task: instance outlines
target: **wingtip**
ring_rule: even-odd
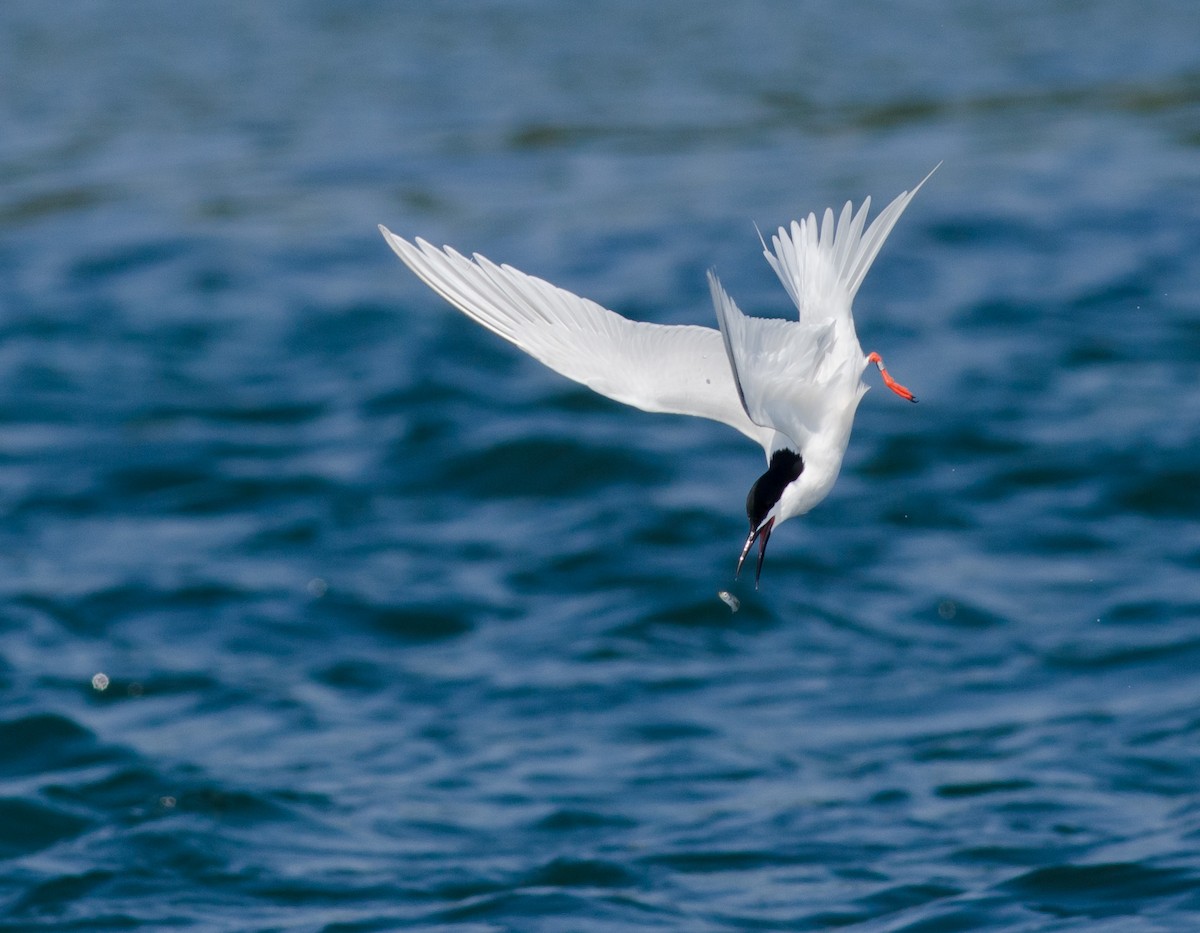
[[[391,245],[398,243],[405,245],[410,245],[408,241],[393,232],[383,224],[377,224],[377,228],[385,240]]]
[[[754,221],[754,227],[763,249],[764,254],[769,255],[768,247],[759,225]]]
[[[419,237],[415,237],[410,240],[395,233],[382,224],[376,225],[385,240],[392,248],[398,252],[404,249],[410,250],[423,248],[423,242]]]
[[[910,197],[915,195],[932,176],[944,163],[944,160],[940,160],[914,188],[908,194]]]
[[[706,272],[711,297],[717,312],[718,322],[722,322],[725,306],[732,303],[719,278],[714,268],[710,267]]]
[[[387,244],[399,258],[405,259],[405,249],[410,246],[406,241],[399,237],[382,224],[378,224],[377,227],[380,233]]]

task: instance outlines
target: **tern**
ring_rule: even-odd
[[[876,365],[886,386],[902,398],[916,403],[913,393],[892,378],[878,352],[862,353],[852,317],[852,302],[882,245],[927,176],[915,188],[896,197],[868,226],[869,196],[857,210],[847,201],[838,218],[827,208],[819,225],[815,213],[775,232],[769,247],[759,234],[765,256],[799,311],[799,320],[767,319],[743,315],[710,269],[707,276],[719,328],[637,322],[508,265],[498,265],[478,254],[469,259],[449,247],[437,248],[417,237],[412,243],[379,226],[382,235],[402,261],[434,291],[473,320],[512,343],[553,370],[611,399],[646,411],[699,416],[729,425],[763,447],[769,468],[750,487],[745,506],[750,528],[736,565],[735,578],[756,541],[759,546],[755,577],[757,589],[769,537],[782,522],[808,512],[828,495],[838,476],[858,405],[868,388],[861,378],[870,364]]]

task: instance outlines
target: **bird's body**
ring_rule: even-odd
[[[819,226],[815,213],[778,231],[764,252],[799,311],[799,321],[745,317],[710,270],[709,282],[720,328],[635,322],[512,267],[497,265],[476,254],[471,260],[448,248],[440,250],[419,239],[411,243],[379,227],[392,249],[427,285],[474,320],[523,349],[550,368],[613,399],[647,411],[694,415],[725,423],[763,446],[769,467],[754,485],[746,502],[751,529],[738,562],[739,569],[754,541],[759,541],[758,573],[771,530],[787,519],[807,512],[828,495],[837,477],[859,402],[867,389],[861,375],[873,361],[891,390],[914,402],[912,394],[891,379],[877,354],[863,355],[850,311],[856,292],[892,227],[921,185],[900,195],[867,227],[868,197],[856,213],[848,201],[838,219],[827,209]]]

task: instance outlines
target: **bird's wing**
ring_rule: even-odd
[[[418,238],[413,244],[380,227],[381,233],[398,256],[426,284],[470,318],[509,341],[555,371],[610,398],[647,411],[692,415],[725,423],[761,444],[769,432],[752,422],[741,405],[720,334],[714,328],[690,325],[662,325],[631,321],[592,302],[506,265],[500,266],[477,254],[471,260],[449,248],[438,249]]]
[[[898,196],[867,227],[866,220],[871,201],[868,196],[856,213],[851,202],[846,202],[835,226],[833,210],[827,208],[819,227],[815,213],[791,224],[790,231],[782,226],[772,238],[772,249],[763,244],[763,253],[799,310],[801,322],[816,324],[836,318],[849,323],[852,302],[870,267],[895,224],[914,196],[938,167],[933,170],[913,189]]]
[[[820,432],[831,405],[838,401],[834,388],[842,376],[851,375],[845,362],[830,361],[830,351],[835,338],[835,323],[831,321],[820,324],[748,317],[741,312],[722,287],[715,273],[710,270],[708,278],[719,325],[740,398],[747,415],[755,424],[784,433],[803,450],[812,436]],[[861,372],[861,368],[851,374],[856,381]]]

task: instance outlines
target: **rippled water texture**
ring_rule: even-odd
[[[0,931],[159,929],[296,931],[955,930],[1177,931],[1200,927],[1200,525],[1200,316],[1200,65],[1193,0],[906,4],[543,2],[53,3],[5,0],[0,23]],[[644,320],[713,323],[703,272],[712,264],[747,312],[786,315],[788,299],[761,258],[755,231],[870,193],[877,208],[945,160],[899,224],[858,298],[859,334],[922,399],[912,407],[877,389],[864,400],[840,481],[825,504],[774,534],[760,592],[730,579],[762,453],[721,425],[630,411],[559,379],[446,307],[393,258],[374,225],[485,253]]]

